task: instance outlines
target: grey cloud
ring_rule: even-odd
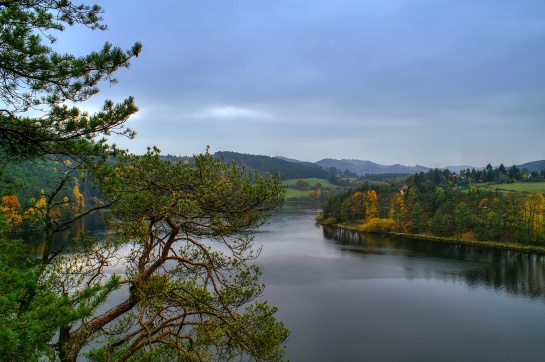
[[[289,157],[313,160],[325,157],[360,158],[386,163],[408,162],[412,163],[477,164],[510,160],[520,163],[544,158],[538,148],[508,147],[504,145],[537,143],[545,121],[545,3],[541,1],[474,0],[370,1],[285,1],[269,2],[225,1],[219,2],[187,1],[152,7],[138,1],[128,8],[119,3],[103,3],[111,30],[103,35],[115,44],[128,46],[136,40],[144,42],[144,52],[129,71],[120,75],[121,84],[103,93],[118,97],[134,94],[142,110],[140,117],[128,123],[140,133],[132,148],[141,150],[144,144],[157,144],[169,153],[188,154],[202,151],[209,143],[213,148],[273,155],[286,153]]]

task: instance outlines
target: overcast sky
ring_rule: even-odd
[[[188,155],[204,152],[208,144],[214,152],[220,150],[274,156],[278,155],[312,162],[325,158],[348,158],[369,160],[383,164],[418,164],[431,167],[454,165],[518,164],[545,158],[545,1],[541,0],[371,0],[245,0],[196,0],[164,1],[98,1],[105,9],[104,19],[110,29],[105,32],[70,29],[59,40],[59,45],[75,53],[84,53],[101,47],[106,40],[127,49],[136,41],[144,43],[142,55],[133,61],[131,69],[118,73],[119,85],[106,87],[86,107],[99,106],[107,97],[119,101],[132,94],[141,110],[126,124],[138,132],[136,139],[129,142],[115,139],[120,146],[142,154],[148,146],[157,145],[165,154]]]

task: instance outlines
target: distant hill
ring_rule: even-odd
[[[294,163],[302,163],[305,161],[302,161],[294,159],[281,156],[276,156],[273,158],[276,158],[286,161]]]
[[[279,173],[281,180],[288,179],[321,178],[328,178],[328,172],[318,165],[308,162],[299,162],[287,161],[283,159],[275,157],[245,154],[228,151],[215,152],[214,156],[219,158],[222,157],[226,163],[234,160],[239,166],[243,166],[247,169],[251,170],[255,170],[265,174],[271,174]]]
[[[534,172],[539,172],[543,170],[545,170],[545,160],[540,160],[542,161],[535,161],[526,163],[519,165],[516,166],[521,170],[525,168],[529,170],[531,172],[536,171]],[[510,167],[506,165],[507,169],[508,168]]]
[[[244,167],[249,170],[256,170],[261,173],[268,174],[280,173],[281,179],[328,178],[330,173],[325,169],[333,167],[341,171],[347,170],[360,176],[369,175],[410,175],[419,172],[426,172],[432,168],[419,165],[413,166],[408,166],[399,164],[387,165],[378,164],[368,160],[344,159],[339,160],[330,158],[323,159],[314,163],[301,161],[295,159],[279,156],[272,157],[259,155],[245,154],[229,151],[219,151],[214,154],[215,157],[223,157],[226,162],[230,162],[233,160],[239,165]],[[538,172],[545,170],[545,160],[540,160],[517,165],[520,170],[525,169]],[[448,169],[452,172],[460,172],[460,170],[473,169],[480,170],[485,167],[477,167],[466,165],[459,165],[455,166],[445,166],[440,169]],[[161,157],[174,161],[187,159],[191,162],[191,157],[186,157],[166,155]],[[506,168],[510,168],[510,165],[505,165]]]
[[[485,168],[483,167],[477,167],[466,165],[459,165],[457,166],[447,166],[443,168],[446,169],[447,169],[453,172],[459,173],[461,170],[465,170],[469,169],[469,170],[473,169],[478,170]]]
[[[329,159],[322,159],[324,160],[317,161],[316,164],[325,167],[335,167],[342,170],[348,170],[359,175],[372,174],[413,174],[417,172],[425,172],[429,170],[429,168],[422,166],[407,166],[398,164],[390,165],[382,165],[366,160],[342,159],[343,160]]]
[[[331,159],[327,158],[316,162],[314,163],[324,168],[327,168],[334,167],[340,170],[349,170],[355,172],[353,169],[354,169],[354,165],[350,163],[345,160],[341,160]]]

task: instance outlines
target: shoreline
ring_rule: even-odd
[[[417,240],[425,240],[429,241],[464,245],[488,248],[493,249],[498,249],[540,254],[545,255],[545,246],[523,244],[495,241],[487,241],[475,240],[461,239],[453,237],[443,237],[427,234],[415,234],[398,232],[392,231],[375,233],[362,231],[358,229],[358,225],[354,224],[350,225],[336,224],[321,224],[319,225],[359,232],[366,234],[385,234]]]

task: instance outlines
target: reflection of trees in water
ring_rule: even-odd
[[[55,252],[64,247],[70,246],[74,239],[84,236],[91,236],[103,233],[106,227],[104,222],[100,213],[95,213],[70,224],[70,228],[65,231],[57,233],[54,237],[52,248],[52,252]],[[45,233],[37,231],[35,232],[26,232],[13,235],[13,239],[23,239],[26,245],[27,254],[32,258],[42,258],[44,247],[44,239]]]
[[[81,219],[76,222],[72,223],[70,229],[57,233],[54,237],[51,252],[56,252],[62,248],[66,248],[74,238],[81,236],[85,229],[85,220]],[[27,248],[27,254],[31,257],[40,259],[43,254],[45,243],[44,245],[45,232],[35,231],[37,232],[29,232],[21,234],[19,237],[25,241]]]
[[[490,263],[481,273],[466,273],[465,280],[468,285],[476,285],[483,284],[498,290],[504,290],[510,294],[527,296],[533,298],[541,298],[545,297],[545,268],[544,257],[539,255],[516,252],[502,251],[502,255],[494,263]]]
[[[364,237],[362,233],[341,229],[332,228],[332,227],[324,225],[323,228],[323,232],[326,239],[330,239],[334,240],[342,245],[359,246],[366,246]]]
[[[424,240],[418,240],[399,237],[365,234],[358,232],[328,227],[323,227],[324,238],[336,241],[345,250],[369,253],[395,254],[410,257],[422,257],[445,260],[470,262],[469,267],[454,270],[450,268],[430,266],[427,270],[414,270],[415,266],[423,264],[411,264],[410,273],[439,278],[445,280],[461,281],[471,287],[483,286],[514,295],[545,300],[545,256],[533,253],[494,249]]]

